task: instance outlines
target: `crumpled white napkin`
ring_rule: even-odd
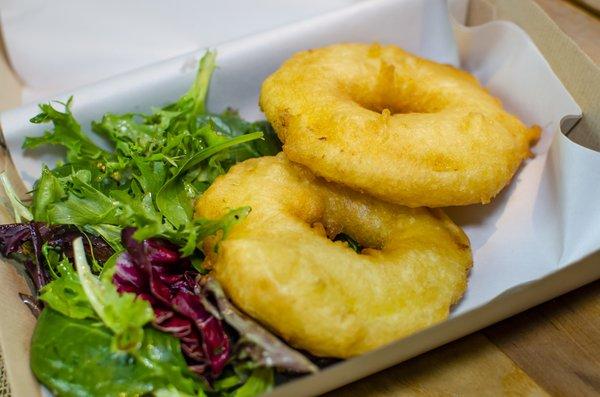
[[[11,64],[24,84],[23,101],[28,102],[52,95],[148,64],[286,24],[355,3],[360,0],[252,0],[96,0],[0,0],[0,24]]]

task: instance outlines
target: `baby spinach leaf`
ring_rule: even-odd
[[[30,358],[31,368],[37,378],[56,396],[132,396],[145,395],[170,386],[183,394],[195,395],[199,387],[197,380],[187,367],[180,349],[179,341],[171,336],[149,328],[144,331],[144,339],[140,348],[135,354],[114,351],[112,347],[112,332],[100,323],[89,319],[75,319],[67,317],[47,307],[39,317],[32,339]]]

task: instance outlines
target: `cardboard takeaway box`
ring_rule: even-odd
[[[377,351],[334,365],[312,376],[299,379],[276,388],[272,395],[314,395],[338,387],[407,359],[472,332],[600,277],[600,255],[596,253],[537,280],[502,293],[490,302]],[[583,118],[563,120],[562,131],[573,141],[588,148],[596,150],[600,149],[600,72],[596,65],[560,30],[540,8],[531,1],[511,0],[473,0],[451,2],[455,14],[463,15],[467,25],[479,25],[492,20],[512,21],[527,33],[544,56],[556,75],[583,111]],[[29,370],[29,340],[36,321],[19,299],[18,292],[27,292],[27,286],[23,279],[12,266],[0,267],[0,344],[11,391],[14,396],[40,396],[40,388]],[[0,61],[0,108],[4,109],[20,105],[20,84],[9,68],[6,59]],[[5,170],[15,185],[19,187],[22,194],[26,191],[3,140],[0,146],[0,171]],[[0,223],[11,223],[10,213],[0,212]],[[372,1],[375,7],[392,1]],[[580,169],[581,174],[590,170]]]

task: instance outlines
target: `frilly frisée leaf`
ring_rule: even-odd
[[[65,108],[65,112],[58,111],[49,104],[39,104],[41,112],[30,120],[33,123],[39,124],[48,122],[52,122],[54,127],[53,130],[46,131],[44,135],[40,137],[27,137],[23,144],[23,149],[30,149],[45,144],[59,145],[65,147],[67,151],[66,156],[68,161],[73,161],[83,156],[96,159],[102,157],[107,154],[104,150],[100,148],[90,140],[83,131],[80,124],[76,120],[70,110],[73,98],[71,96],[67,102],[63,104]]]
[[[71,111],[72,99],[63,104],[64,111],[56,110],[52,104],[39,105],[42,112],[31,120],[36,123],[52,122],[53,126],[43,136],[25,139],[24,148],[33,148],[44,144],[59,145],[66,149],[66,163],[51,169],[45,167],[34,188],[32,205],[33,219],[41,222],[76,225],[100,233],[116,250],[114,227],[122,228],[132,226],[137,228],[136,238],[162,237],[170,239],[182,247],[186,255],[192,254],[208,229],[214,229],[209,221],[193,220],[193,200],[206,189],[218,175],[225,173],[233,164],[251,157],[273,154],[281,149],[270,126],[263,122],[250,123],[243,120],[233,111],[228,110],[221,115],[207,114],[205,103],[211,76],[215,66],[215,52],[207,52],[201,60],[194,84],[179,100],[149,114],[106,114],[100,121],[92,123],[92,130],[105,138],[114,147],[110,151],[98,147],[84,132]],[[268,133],[268,140],[261,139]],[[229,222],[225,218],[221,224]]]

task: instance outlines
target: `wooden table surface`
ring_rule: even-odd
[[[329,393],[327,397],[360,396],[489,396],[506,395],[529,396],[600,396],[600,281],[591,284],[471,335],[384,371]],[[596,62],[600,64],[600,20],[591,13],[565,0],[536,0],[563,30]],[[14,98],[6,95],[16,83],[0,72],[0,101],[5,108],[17,105]],[[0,69],[6,70],[7,65],[3,64]]]
[[[600,280],[430,352],[329,393],[326,397],[365,396],[543,396],[600,396]],[[596,62],[600,65],[600,18],[592,12],[565,0],[535,0],[565,32]]]

